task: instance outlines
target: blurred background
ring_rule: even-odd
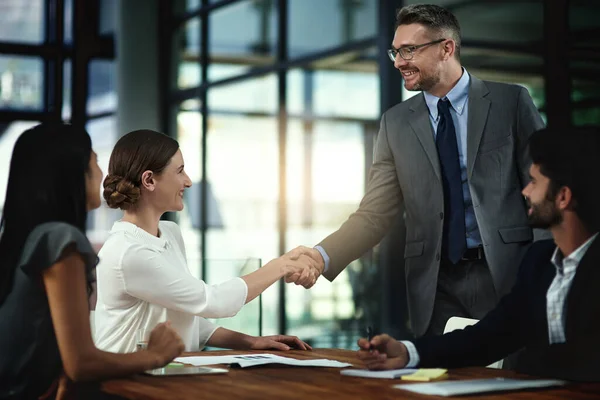
[[[0,208],[4,201],[11,150],[20,132],[47,119],[60,119],[87,128],[105,174],[111,149],[121,135],[137,128],[155,129],[178,139],[194,186],[186,192],[184,212],[164,217],[178,221],[185,237],[189,266],[194,275],[212,283],[249,272],[298,245],[313,246],[338,227],[355,210],[363,194],[382,111],[416,93],[403,90],[401,77],[385,54],[392,41],[395,10],[414,1],[367,0],[0,0]],[[430,0],[451,10],[460,20],[463,35],[461,59],[468,71],[483,79],[520,84],[527,88],[546,122],[600,123],[600,1],[594,0]],[[411,335],[407,320],[403,263],[403,225],[400,217],[391,233],[375,249],[350,265],[332,284],[323,278],[309,291],[292,285],[276,284],[234,318],[218,322],[250,334],[290,333],[301,337],[316,347],[352,348],[367,324],[405,339]],[[120,213],[104,206],[89,215],[88,236],[99,249]]]

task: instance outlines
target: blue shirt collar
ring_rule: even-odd
[[[456,84],[445,97],[449,100],[451,105],[455,112],[459,115],[463,113],[468,96],[470,80],[470,74],[463,68],[462,76]],[[423,92],[431,117],[435,120],[437,120],[438,116],[437,102],[441,99],[427,92]]]

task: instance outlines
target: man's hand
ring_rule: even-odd
[[[312,268],[304,270],[302,273],[296,273],[288,275],[285,279],[285,283],[294,283],[297,285],[301,285],[307,289],[312,287],[318,278],[323,272],[325,265],[323,258],[320,252],[316,249],[303,246],[299,246],[286,254],[290,259],[295,260],[303,256],[307,256],[310,257]]]
[[[303,350],[312,350],[312,347],[295,336],[279,335],[274,335],[272,336],[266,336],[258,337],[254,338],[251,349],[256,350],[270,350],[268,349],[288,351],[292,348]]]
[[[373,370],[383,370],[400,369],[405,367],[410,359],[405,345],[386,334],[373,337],[370,342],[366,339],[362,338],[358,341],[359,350],[358,351],[358,356],[365,364],[368,369]]]

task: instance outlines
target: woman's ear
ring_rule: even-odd
[[[147,190],[152,191],[156,190],[155,189],[155,185],[156,183],[153,174],[153,172],[149,170],[145,171],[144,171],[141,177],[141,186]]]

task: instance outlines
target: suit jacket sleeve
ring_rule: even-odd
[[[420,357],[420,367],[440,367],[451,368],[480,365],[484,366],[504,358],[519,349],[525,346],[528,340],[528,336],[533,330],[531,326],[533,319],[531,315],[530,299],[531,287],[538,282],[537,273],[540,263],[547,264],[554,244],[550,241],[543,241],[532,245],[526,254],[520,266],[517,282],[510,293],[502,298],[498,305],[476,324],[441,336],[423,337],[414,342]]]
[[[382,118],[374,153],[374,161],[370,170],[368,187],[359,207],[338,230],[319,243],[327,253],[330,258],[329,268],[324,275],[327,279],[332,280],[351,262],[359,257],[379,242],[383,237],[401,208],[402,200],[402,194],[397,175],[393,155],[389,146],[385,113]]]

